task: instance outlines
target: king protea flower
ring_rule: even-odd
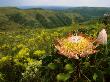
[[[85,57],[89,55],[97,52],[98,51],[94,49],[97,47],[93,44],[94,42],[93,38],[89,37],[85,37],[81,35],[75,35],[77,36],[72,35],[70,36],[69,36],[65,38],[57,39],[55,44],[55,48],[59,51],[59,54],[63,55],[69,58],[79,59],[79,57]]]
[[[102,29],[99,33],[97,40],[99,44],[107,44],[107,34],[105,29]]]

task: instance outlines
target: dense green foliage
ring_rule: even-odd
[[[78,79],[76,66],[78,62],[78,60],[70,59],[67,58],[59,55],[60,54],[57,54],[55,49],[54,48],[53,44],[54,40],[58,37],[63,37],[69,32],[77,30],[75,29],[77,28],[78,31],[94,37],[97,37],[97,33],[102,29],[104,25],[96,23],[97,24],[82,25],[74,25],[70,27],[65,27],[54,29],[45,29],[41,28],[33,29],[23,29],[22,31],[12,32],[0,32],[0,78],[1,82],[51,82],[51,81],[55,82],[60,81],[64,81],[69,82],[76,81],[80,80],[85,82],[86,81],[93,81],[102,82],[103,80],[107,81],[110,75],[110,66],[109,55],[106,55],[110,52],[109,49],[109,45],[107,51],[109,52],[106,54],[106,50],[104,46],[100,46],[99,48],[100,50],[101,51],[96,54],[90,56],[90,58],[84,58],[80,60],[82,62],[80,63],[82,74],[80,78],[81,79]],[[76,26],[80,27],[78,29]],[[109,44],[109,40],[108,41],[108,46]],[[108,37],[109,38],[109,34]]]
[[[102,21],[104,20],[101,20],[101,22],[94,20],[79,24],[78,22],[76,23],[70,24],[70,13],[68,14],[61,13],[61,14],[58,12],[56,13],[52,11],[42,10],[21,10],[13,8],[9,10],[8,11],[8,8],[4,9],[0,9],[0,20],[1,29],[0,34],[0,82],[109,82],[110,72],[110,42],[110,26],[108,21],[106,26]],[[78,33],[82,33],[92,37],[97,38],[97,36],[101,29],[102,29],[106,27],[108,36],[108,41],[107,45],[101,45],[96,49],[100,51],[99,52],[95,54],[85,58],[81,58],[78,60],[74,59],[70,59],[59,54],[55,48],[54,43],[57,38],[66,37],[67,34],[68,36],[68,33],[73,33],[77,32]],[[38,28],[34,28],[35,25]],[[104,19],[105,22],[107,20],[105,19]],[[60,27],[60,26],[64,26],[65,27]],[[27,28],[27,27],[31,27],[32,28]],[[57,27],[58,28],[53,28],[53,27]],[[74,16],[76,16],[75,13]]]
[[[102,23],[104,23],[106,25],[110,24],[110,14],[105,14],[107,15],[102,18]]]

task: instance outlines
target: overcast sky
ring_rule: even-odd
[[[0,6],[71,6],[75,7],[79,6],[83,6],[98,7],[110,7],[110,0],[0,0]]]

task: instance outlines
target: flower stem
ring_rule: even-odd
[[[80,59],[78,59],[77,64],[77,77],[79,80],[81,76],[80,67]]]
[[[105,48],[105,54],[107,57],[108,53],[108,48],[106,43]]]

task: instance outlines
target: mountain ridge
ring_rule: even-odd
[[[73,22],[78,21],[76,22],[82,23],[88,21],[90,21],[92,17],[93,19],[96,18],[103,17],[104,14],[110,12],[110,8],[106,7],[78,7],[62,9],[58,10],[60,9],[49,9],[37,8],[25,9],[21,9],[17,7],[0,7],[0,25],[1,25],[0,29],[6,29],[11,28],[11,29],[16,27],[17,28],[24,28],[28,27],[33,28],[41,27],[48,28],[53,28],[66,26],[70,26]]]

